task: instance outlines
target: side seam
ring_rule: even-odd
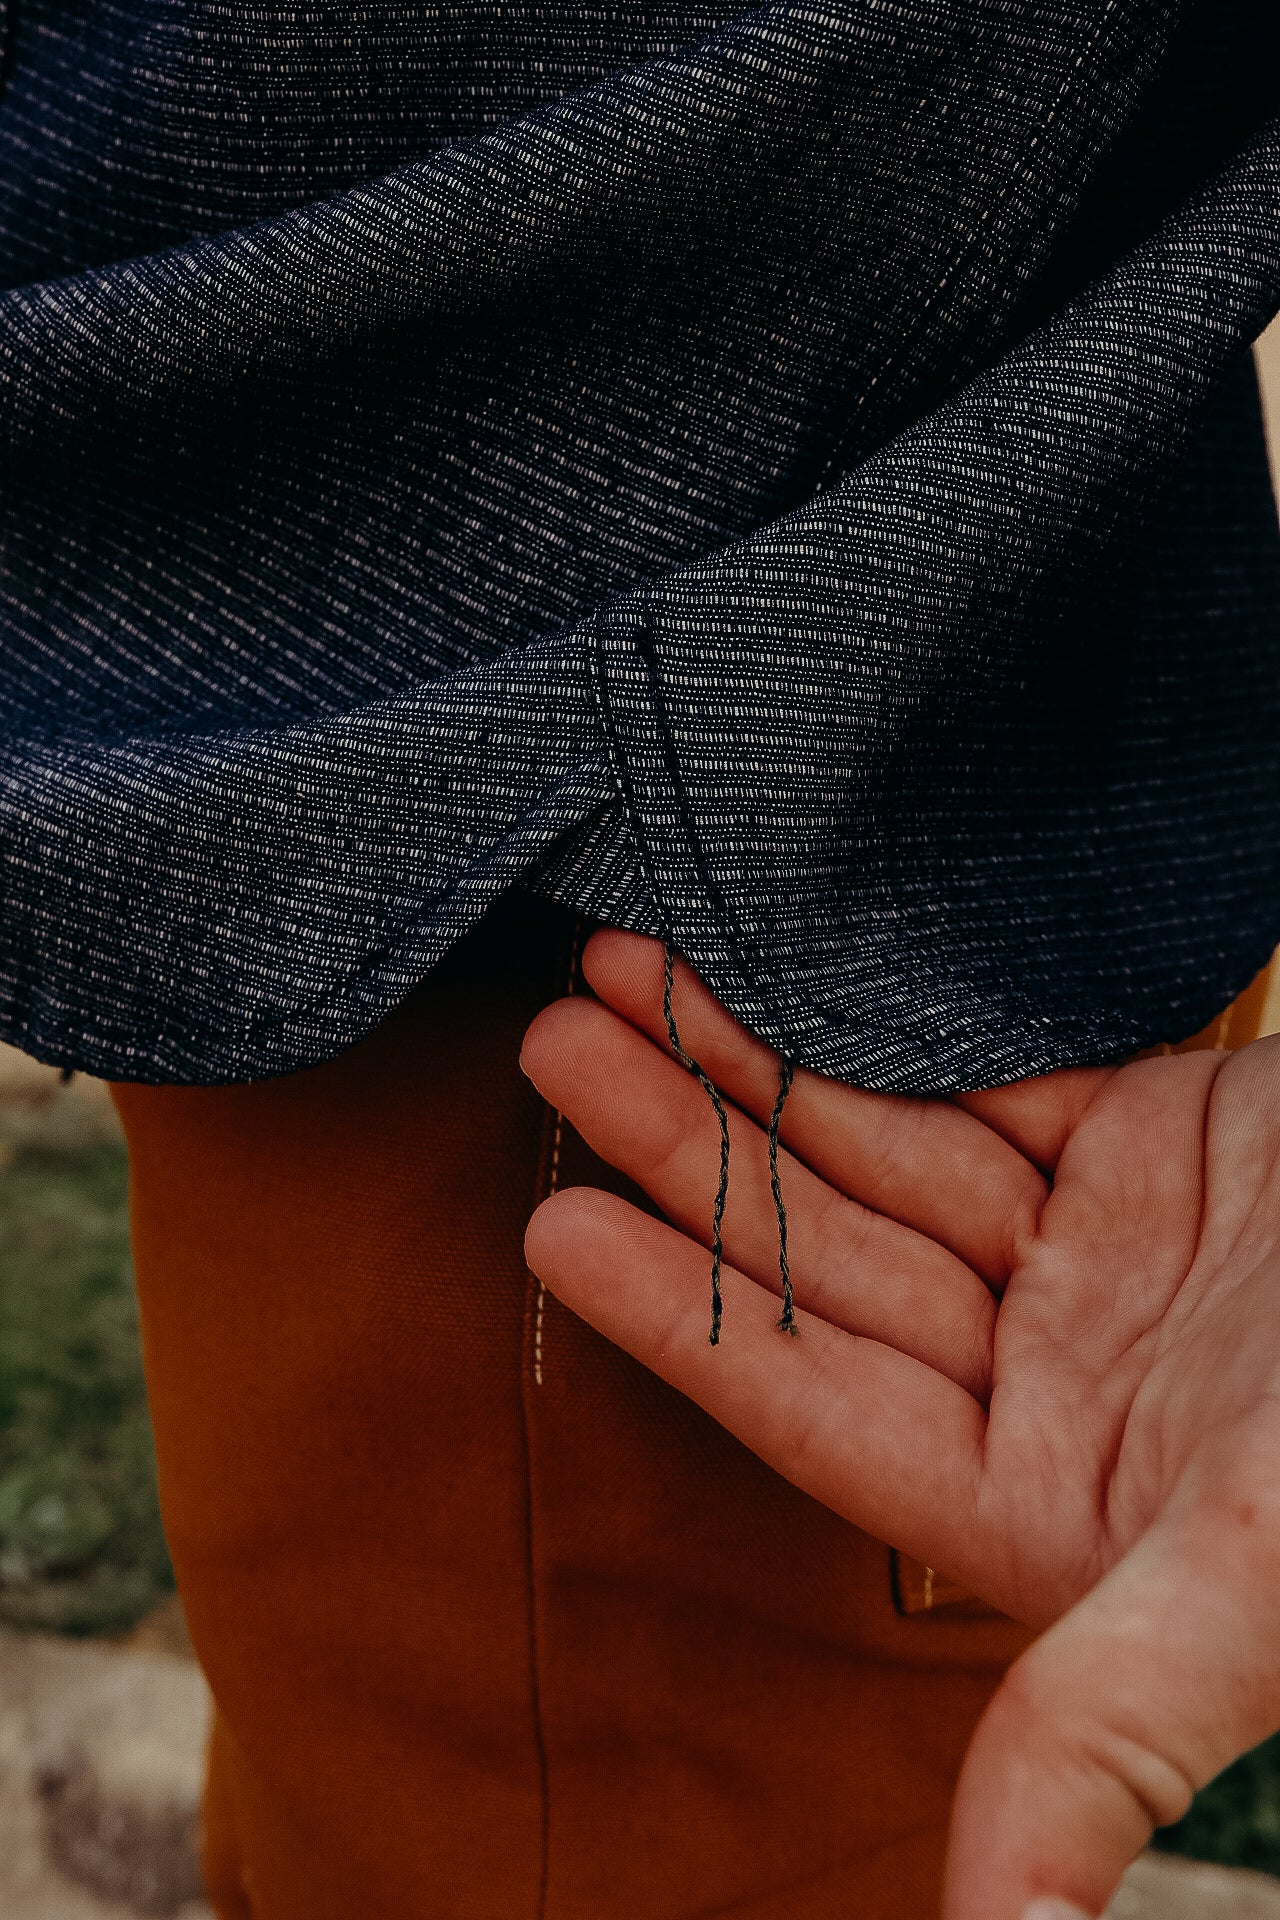
[[[532,1728],[541,1799],[541,1854],[534,1920],[547,1920],[551,1836],[550,1771],[544,1722],[541,1676],[541,1641],[534,1486],[536,1397],[544,1384],[544,1328],[548,1295],[545,1286],[530,1270],[526,1295],[525,1332],[526,1364],[522,1371],[522,1412],[526,1507],[526,1556],[529,1621],[529,1661]],[[538,1173],[532,1198],[534,1208],[558,1188],[566,1120],[563,1113],[545,1106]],[[574,921],[567,961],[558,981],[570,995],[578,989],[584,922],[579,917]]]

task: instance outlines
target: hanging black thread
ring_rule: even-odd
[[[681,1065],[697,1079],[713,1105],[720,1126],[720,1170],[712,1220],[711,1311],[710,1344],[715,1347],[719,1343],[723,1312],[721,1277],[723,1258],[723,1224],[729,1181],[730,1141],[727,1112],[720,1093],[702,1067],[684,1048],[680,1040],[672,1005],[674,966],[674,952],[669,940],[664,947],[664,981],[663,1010],[668,1036],[673,1053]]]
[[[768,1128],[768,1152],[771,1189],[778,1229],[780,1274],[782,1287],[783,1312],[776,1326],[793,1337],[798,1334],[789,1264],[787,1215],[782,1192],[778,1163],[778,1140],[783,1109],[792,1084],[794,1071],[792,1062],[783,1056],[780,1064],[779,1085]]]
[[[723,1259],[723,1225],[729,1181],[730,1140],[727,1110],[718,1088],[681,1042],[673,1010],[674,951],[670,941],[664,942],[664,975],[663,1014],[672,1051],[679,1063],[699,1082],[715,1109],[720,1131],[720,1169],[712,1223],[712,1314],[709,1341],[714,1346],[719,1343],[723,1314],[721,1279]],[[787,1217],[778,1164],[779,1134],[782,1114],[794,1077],[793,1063],[785,1057],[780,1061],[779,1086],[768,1128],[768,1156],[771,1190],[777,1223],[783,1308],[777,1327],[794,1338],[798,1333],[789,1263]]]

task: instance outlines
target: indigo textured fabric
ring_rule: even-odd
[[[667,934],[749,1025],[809,1064],[876,1086],[950,1089],[1097,1058],[1194,1028],[1245,983],[1280,934],[1280,564],[1248,345],[1280,305],[1280,33],[1274,0],[790,0],[764,6],[285,0],[0,0],[6,35],[0,147],[0,1032],[45,1059],[136,1080],[247,1080],[327,1058],[370,1027],[505,888],[530,887],[612,922]]]

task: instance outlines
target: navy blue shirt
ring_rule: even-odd
[[[1280,300],[1280,33],[1273,0],[794,0],[761,7],[220,0],[0,0],[6,35],[0,181],[0,1033],[42,1058],[126,1079],[248,1079],[317,1062],[360,1036],[505,889],[530,888],[612,923],[667,935],[753,1029],[812,1066],[879,1087],[945,1090],[1103,1058],[1196,1028],[1249,979],[1280,935],[1280,572],[1250,346]]]

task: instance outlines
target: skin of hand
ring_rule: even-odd
[[[1280,1725],[1280,1037],[1230,1053],[1193,1053],[1054,1075],[950,1100],[872,1094],[799,1070],[784,1113],[780,1161],[800,1334],[778,1333],[778,1240],[764,1133],[778,1086],[778,1057],[744,1031],[681,964],[673,1000],[682,1042],[732,1102],[722,1344],[708,1345],[708,1236],[719,1158],[719,1130],[704,1091],[669,1054],[662,1012],[663,948],[641,937],[605,931],[588,943],[583,966],[593,992],[549,1006],[528,1031],[521,1064],[599,1154],[649,1192],[664,1220],[589,1188],[562,1190],[538,1208],[526,1236],[529,1265],[566,1305],[701,1405],[782,1474],[863,1529],[949,1575],[1002,1612],[1044,1630],[999,1686],[971,1743],[952,1812],[944,1920],[1014,1920],[1099,1912],[1154,1826],[1178,1819],[1201,1784]]]

